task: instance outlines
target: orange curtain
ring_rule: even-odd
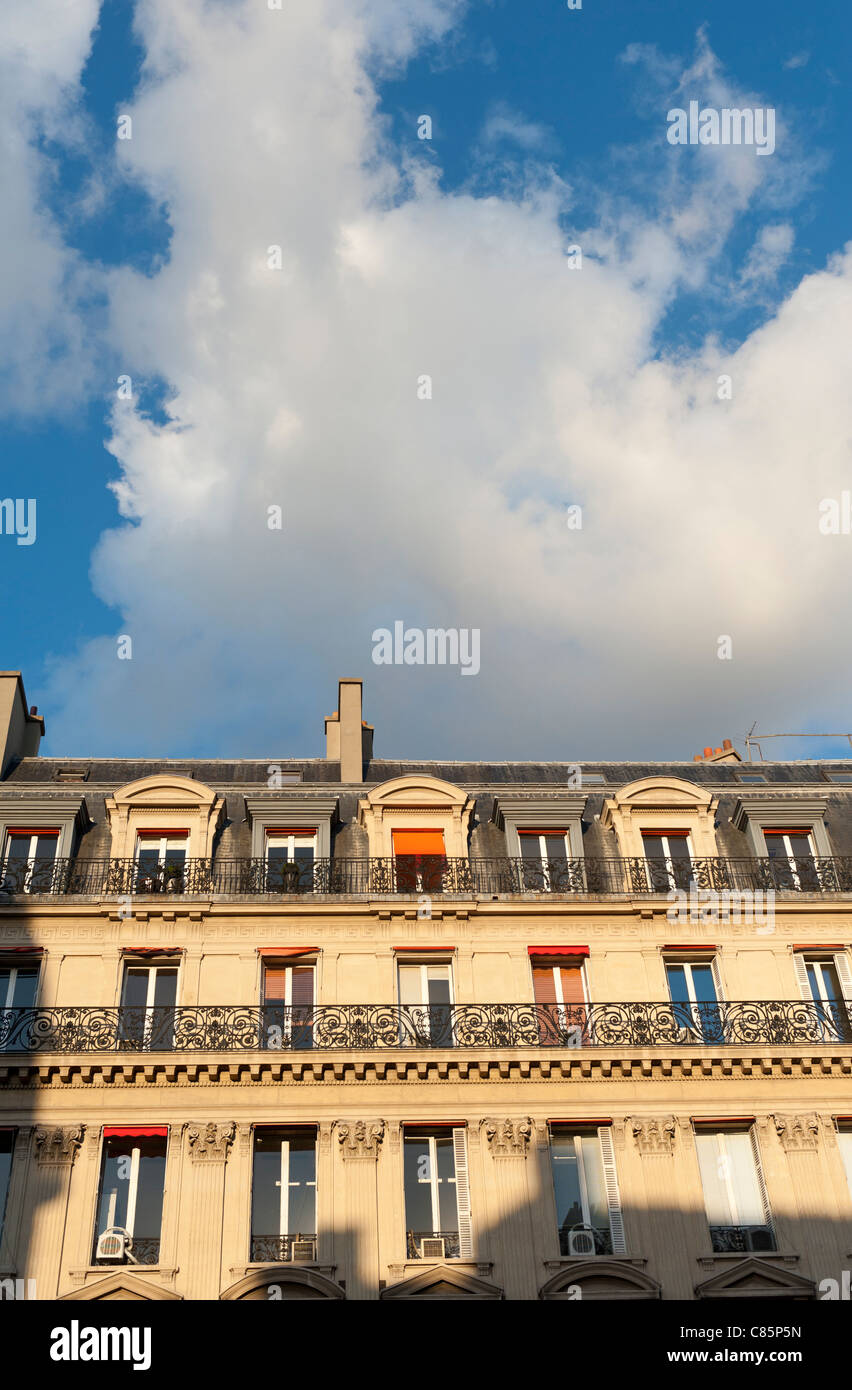
[[[394,854],[398,856],[443,856],[445,852],[443,834],[442,830],[396,830],[392,832]]]

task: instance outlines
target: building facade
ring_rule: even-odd
[[[338,710],[326,722],[326,759],[233,762],[39,758],[42,727],[15,672],[0,674],[0,1288],[38,1299],[714,1299],[819,1297],[823,1280],[840,1280],[852,1252],[852,782],[848,762],[743,763],[729,745],[684,764],[410,763],[374,759],[358,681],[341,681]]]

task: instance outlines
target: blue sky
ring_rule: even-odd
[[[829,0],[815,14],[794,3],[585,2],[579,12],[551,0],[424,7],[328,4],[282,40],[260,3],[192,4],[172,33],[165,4],[37,0],[32,23],[8,21],[4,118],[18,142],[20,213],[3,232],[21,270],[5,278],[0,387],[5,439],[2,496],[38,499],[37,544],[0,534],[0,582],[7,597],[4,666],[23,670],[28,696],[48,718],[45,751],[227,756],[280,750],[315,755],[340,674],[362,674],[381,753],[406,756],[682,757],[750,727],[845,728],[848,669],[839,611],[822,647],[801,618],[839,600],[849,570],[841,536],[815,539],[817,503],[842,489],[851,430],[832,417],[816,453],[826,463],[811,500],[796,494],[813,444],[804,413],[786,459],[773,466],[771,375],[825,379],[801,325],[819,319],[826,270],[850,236],[850,8]],[[776,109],[784,132],[773,158],[717,179],[701,149],[672,150],[665,138],[667,107],[726,91]],[[369,634],[393,621],[482,627],[482,674],[374,667]],[[426,431],[403,411],[387,421],[372,383],[420,334],[438,363],[442,341],[464,344]],[[275,318],[226,278],[222,258],[256,219],[258,249],[296,225],[280,323],[293,337],[277,362]],[[752,407],[728,443],[695,417],[696,382],[713,383],[707,356],[753,371]],[[530,269],[529,302],[570,292],[551,264],[556,239],[583,244],[590,295],[565,333],[524,308],[516,288]],[[286,555],[263,560],[271,539],[245,529],[258,476],[287,511]],[[571,558],[552,554],[559,509],[579,499],[591,518]],[[634,497],[638,461],[621,461],[635,431],[659,475]],[[328,76],[320,11],[326,30],[352,37],[343,72]],[[206,147],[197,95],[212,86],[219,127]],[[489,218],[499,223],[495,246],[457,259],[452,238],[477,245]],[[236,391],[227,341],[259,354]],[[709,491],[715,540],[687,554]],[[133,420],[116,412],[116,376],[134,376]],[[476,324],[489,320],[488,340],[507,338],[480,372]],[[826,679],[788,682],[785,670],[820,660]],[[116,636],[138,633],[134,662],[116,666]],[[302,48],[311,94],[288,105]],[[480,302],[453,319],[471,265]],[[593,315],[594,372],[583,378],[585,314]],[[519,601],[530,548],[539,567],[530,604]],[[730,671],[715,658],[716,637],[736,633]],[[441,324],[429,323],[428,277],[440,284]],[[842,344],[842,320],[814,329],[815,342]],[[843,745],[789,744],[787,754],[843,753]],[[412,539],[391,556],[382,538],[411,525]],[[261,51],[281,41],[281,86]],[[133,113],[134,139],[115,140],[120,113]],[[420,113],[432,118],[432,141],[412,138]],[[765,229],[783,251],[755,259]],[[502,593],[486,577],[518,567]],[[218,437],[233,450],[223,467],[214,460]],[[740,570],[741,582],[722,595],[722,576]],[[663,556],[667,576],[641,590]],[[199,292],[211,324],[195,322]],[[249,185],[259,196],[239,222]],[[685,477],[678,450],[695,448]],[[585,434],[575,422],[598,405]],[[664,504],[641,508],[657,486]],[[808,536],[795,531],[812,504]],[[208,152],[217,184],[203,180]]]

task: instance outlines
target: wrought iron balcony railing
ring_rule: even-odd
[[[690,861],[636,858],[566,858],[543,863],[523,858],[452,858],[419,856],[363,859],[331,858],[270,864],[264,859],[193,859],[152,867],[131,859],[45,859],[7,862],[0,871],[0,895],[33,894],[147,896],[160,893],[184,895],[356,895],[411,894],[518,895],[530,893],[581,895],[669,894],[673,890],[699,890],[731,894],[778,892],[813,893],[852,893],[852,856],[821,858],[697,858]]]
[[[372,1005],[262,1006],[216,1005],[133,1007],[72,1006],[51,1008],[15,1008],[0,1010],[0,1054],[294,1051],[535,1047],[554,1048],[692,1047],[703,1046],[801,1046],[852,1043],[852,1023],[846,1004],[780,1000],[685,1005],[666,1002],[627,1002],[584,1005],[512,1004],[464,1004],[429,1006]]]
[[[250,1246],[250,1258],[252,1262],[296,1262],[313,1263],[316,1258],[316,1233],[310,1234],[252,1235]]]
[[[712,1248],[715,1253],[737,1253],[774,1251],[776,1247],[775,1237],[771,1227],[764,1225],[734,1226],[724,1226],[710,1225],[710,1231]]]
[[[431,1247],[432,1253],[428,1244],[424,1246],[424,1242],[443,1241],[444,1258],[460,1258],[460,1240],[459,1231],[407,1231],[407,1259],[434,1258],[440,1258],[437,1247]]]

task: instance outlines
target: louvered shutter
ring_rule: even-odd
[[[797,983],[800,991],[801,998],[809,1002],[813,1002],[813,995],[807,973],[806,964],[805,960],[802,954],[794,951],[793,960]]]
[[[714,956],[710,963],[713,983],[717,1001],[723,1001],[724,998],[722,986],[721,976],[718,963],[718,959]]]
[[[840,986],[845,1000],[852,1003],[852,972],[846,951],[835,953],[834,960]]]
[[[473,1259],[473,1237],[470,1204],[470,1193],[465,1129],[456,1126],[453,1130],[453,1141],[459,1238],[459,1256],[463,1259]]]
[[[605,1189],[608,1207],[613,1254],[626,1254],[626,1244],[611,1129],[607,1126],[600,1126],[598,1132],[602,1160]]]
[[[765,1223],[774,1236],[774,1225],[763,1170],[756,1128],[752,1126],[749,1131],[757,1181],[764,1213]]]

